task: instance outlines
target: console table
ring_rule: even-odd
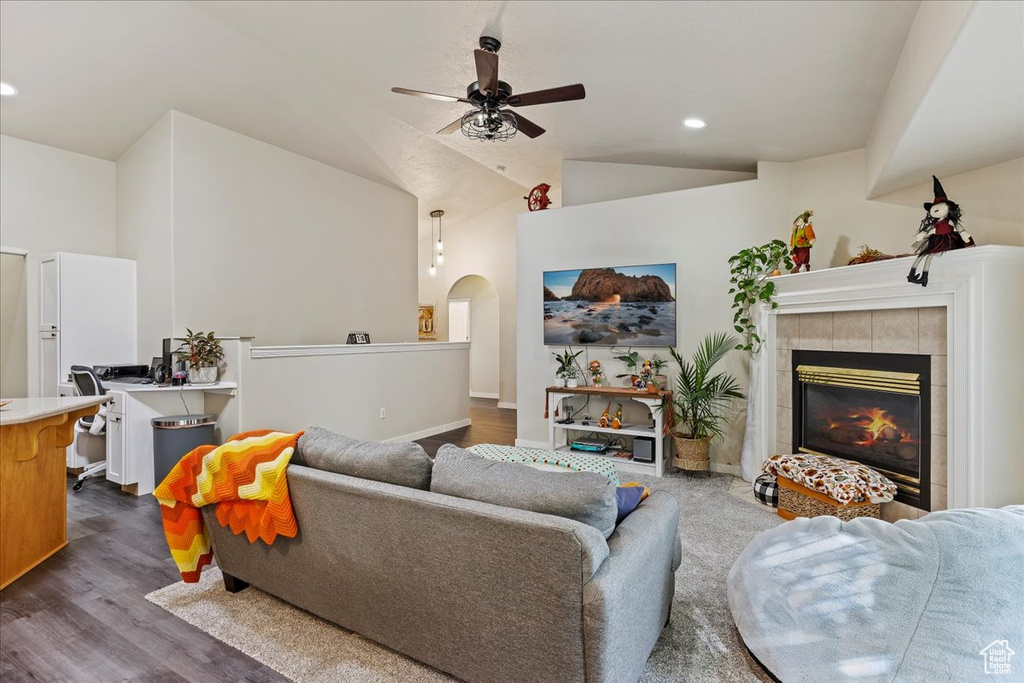
[[[17,579],[66,545],[66,478],[64,449],[72,442],[75,423],[79,418],[97,413],[99,404],[108,399],[105,395],[67,398],[55,397],[45,398],[17,399],[0,409],[0,590]]]
[[[621,471],[645,474],[661,477],[664,473],[666,433],[671,429],[671,415],[672,391],[662,390],[655,394],[628,388],[583,386],[578,388],[556,387],[547,387],[546,416],[548,420],[549,448],[556,451],[571,450],[569,432],[596,433],[617,436],[647,437],[654,439],[654,463],[643,463],[616,457],[612,454],[587,453],[594,456],[608,458]],[[579,395],[609,398],[615,401],[624,402],[628,400],[643,404],[650,410],[653,426],[637,424],[624,424],[621,428],[599,427],[597,418],[586,421],[578,419],[569,425],[559,422],[562,401]]]

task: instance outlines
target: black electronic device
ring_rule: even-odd
[[[636,462],[653,463],[655,459],[655,443],[654,438],[648,437],[641,437],[639,436],[634,438],[633,445],[633,460]]]
[[[101,365],[93,366],[93,368],[101,380],[114,382],[121,381],[127,378],[145,378],[149,376],[150,372],[149,366],[142,364],[120,364],[118,365]]]
[[[172,338],[164,338],[162,341],[162,351],[161,355],[162,359],[161,362],[169,368],[173,368]]]

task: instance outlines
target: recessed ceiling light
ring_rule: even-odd
[[[707,122],[702,119],[696,118],[688,118],[683,121],[684,126],[693,129],[701,129],[707,127]]]
[[[12,96],[17,94],[17,89],[13,86],[9,84],[4,82],[0,82],[0,95],[5,96]]]

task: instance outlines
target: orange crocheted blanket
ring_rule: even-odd
[[[160,503],[164,531],[173,559],[186,583],[198,582],[202,568],[212,562],[213,554],[209,535],[199,508],[216,503],[216,516],[222,526],[228,526],[237,536],[244,532],[251,544],[258,538],[271,545],[279,534],[292,539],[298,531],[287,487],[286,471],[300,435],[263,430],[238,434],[221,446],[200,446],[184,456],[155,490],[154,495]]]

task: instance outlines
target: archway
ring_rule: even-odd
[[[470,340],[470,395],[474,397],[495,399],[499,398],[500,342],[499,304],[497,291],[487,279],[478,275],[467,275],[455,282],[448,292],[443,322],[446,338],[450,341],[463,341],[452,337],[453,329],[462,330],[461,311],[466,310],[468,314],[465,328],[468,334],[462,335]]]

